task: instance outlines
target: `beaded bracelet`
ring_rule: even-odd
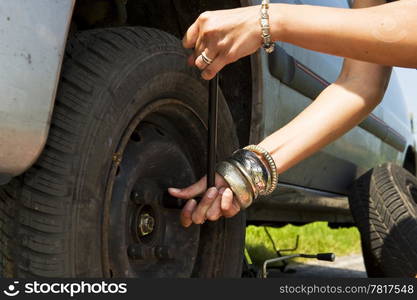
[[[269,0],[262,0],[261,9],[261,17],[260,21],[261,25],[261,35],[263,39],[263,47],[264,49],[268,54],[273,52],[275,48],[275,44],[272,41],[272,39],[270,33],[269,15],[268,11],[269,7]]]
[[[262,156],[268,164],[269,169],[271,173],[271,183],[264,194],[262,195],[268,195],[272,193],[276,188],[278,183],[278,175],[276,165],[272,157],[269,153],[268,151],[257,145],[250,145],[246,147],[243,149],[251,151],[257,154]]]

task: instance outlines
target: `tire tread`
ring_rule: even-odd
[[[349,199],[352,213],[361,233],[362,244],[368,276],[415,276],[417,272],[417,231],[417,220],[406,203],[410,201],[402,190],[401,183],[406,178],[417,186],[417,179],[399,166],[390,163],[377,167],[363,175],[355,184]]]

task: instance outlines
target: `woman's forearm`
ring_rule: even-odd
[[[276,41],[285,41],[309,49],[339,56],[352,58],[377,63],[383,65],[392,65],[408,67],[417,67],[417,0],[406,0],[367,8],[353,9],[345,9],[304,5],[272,4],[270,8],[270,17],[272,38]]]
[[[381,86],[389,79],[389,68],[382,68],[378,66],[370,67],[364,67],[361,63],[357,64],[345,63],[344,70],[336,83],[326,88],[312,104],[287,125],[265,139],[259,145],[271,154],[277,166],[278,173],[282,173],[300,161],[336,139],[353,127],[369,114],[382,98],[384,90]],[[202,224],[206,218],[210,220],[216,220],[221,216],[230,217],[235,215],[239,212],[242,203],[232,191],[224,177],[216,175],[216,186],[207,190],[206,178],[204,177],[196,183],[184,189],[170,188],[169,191],[172,196],[184,199],[190,199],[185,206],[181,214],[181,222],[186,228],[193,223]],[[362,76],[355,77],[355,74],[348,79],[344,79],[346,73],[357,73],[358,69],[367,70],[372,82],[368,84],[364,83]],[[203,193],[205,194],[199,204],[192,198]]]
[[[362,121],[375,107],[379,102],[383,95],[382,93],[369,92],[363,87],[360,88],[356,87],[361,83],[353,81],[352,83],[346,82],[340,84],[336,83],[331,85],[323,91],[315,101],[293,120],[285,126],[262,141],[259,145],[270,152],[276,163],[278,173],[282,173],[302,160],[338,138]],[[358,89],[363,91],[358,93]]]

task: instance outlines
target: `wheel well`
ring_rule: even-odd
[[[416,154],[414,149],[410,146],[407,150],[403,166],[404,168],[414,175],[417,175],[416,172],[416,157],[415,159]]]
[[[159,0],[85,0],[76,2],[71,28],[71,32],[96,28],[123,26],[143,26],[156,28],[169,33],[181,39],[187,29],[201,13],[208,10],[227,9],[241,7],[240,0],[177,0],[173,1]],[[251,60],[247,57],[227,66],[221,71],[220,86],[229,106],[236,127],[240,145],[246,145],[249,141],[252,100],[252,83]]]

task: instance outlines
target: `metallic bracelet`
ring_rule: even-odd
[[[266,193],[263,195],[267,195],[270,194],[276,189],[278,182],[278,175],[276,165],[272,157],[269,153],[269,152],[262,148],[262,147],[255,145],[250,145],[244,148],[245,149],[251,151],[257,154],[262,156],[263,158],[268,164],[269,171],[271,172],[271,183],[268,187]]]
[[[251,145],[244,149],[240,149],[234,152],[232,156],[226,160],[219,163],[216,167],[216,172],[223,177],[230,187],[240,206],[243,209],[247,208],[259,195],[268,195],[273,192],[277,185],[278,178],[275,164],[272,158],[268,152],[259,146]],[[262,157],[267,163],[258,157],[257,154],[262,156]]]
[[[236,166],[250,183],[251,184],[255,199],[260,195],[266,195],[272,179],[271,173],[269,169],[255,153],[251,151],[243,149],[238,149],[240,150],[235,151],[229,161]]]
[[[274,51],[275,45],[272,40],[270,32],[269,15],[268,11],[269,7],[269,0],[262,0],[261,9],[261,17],[260,21],[261,27],[261,33],[263,41],[263,46],[264,50],[268,53],[272,53]]]
[[[216,167],[216,172],[223,177],[230,187],[239,204],[242,209],[244,209],[251,205],[255,197],[250,183],[236,166],[228,161],[223,161],[218,163]]]

